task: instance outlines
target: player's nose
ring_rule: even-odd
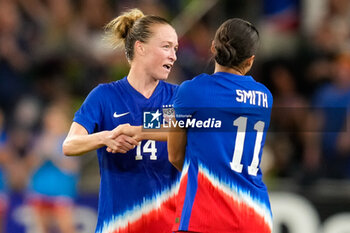
[[[176,51],[174,50],[172,50],[169,55],[169,58],[174,62],[177,60]]]

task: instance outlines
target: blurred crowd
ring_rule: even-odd
[[[156,14],[168,19],[179,33],[179,44],[178,59],[169,79],[173,83],[180,83],[202,72],[213,72],[213,64],[209,49],[216,27],[229,17],[241,17],[256,25],[261,35],[261,47],[251,74],[256,80],[264,83],[274,94],[274,109],[262,167],[268,179],[290,178],[303,185],[311,184],[320,179],[350,179],[350,114],[350,0],[233,0],[127,0],[123,1],[111,0],[0,0],[0,216],[6,212],[7,194],[13,192],[25,192],[27,202],[35,208],[38,216],[47,216],[46,211],[53,210],[53,214],[68,216],[76,194],[85,190],[98,191],[98,175],[96,160],[92,154],[88,157],[93,159],[65,158],[62,153],[61,144],[67,132],[74,113],[80,105],[89,91],[99,83],[115,81],[125,76],[129,68],[122,50],[111,50],[103,41],[103,26],[122,12],[130,8],[137,7],[147,14]],[[50,197],[68,197],[52,201]],[[96,183],[81,181],[86,177]],[[96,170],[88,172],[89,167]],[[62,229],[70,227],[63,224]],[[40,224],[45,228],[45,221]]]

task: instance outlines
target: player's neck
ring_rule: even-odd
[[[159,82],[159,80],[154,79],[151,77],[147,77],[143,71],[141,72],[136,71],[138,70],[132,69],[131,69],[127,77],[127,79],[130,85],[141,94],[146,98],[150,98],[151,97]]]
[[[215,67],[214,73],[219,72],[223,72],[235,74],[240,75],[245,75],[246,73],[246,71],[242,69],[236,68],[232,68],[224,66],[222,66],[217,63],[216,62]]]

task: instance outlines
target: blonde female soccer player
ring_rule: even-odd
[[[157,233],[170,232],[174,217],[174,199],[178,174],[177,170],[168,162],[167,146],[166,142],[154,141],[158,139],[167,139],[154,137],[142,138],[140,143],[130,136],[122,135],[119,126],[127,123],[131,125],[142,125],[144,110],[159,108],[165,105],[170,105],[174,91],[176,86],[165,82],[177,58],[178,39],[174,28],[164,19],[158,16],[144,15],[139,9],[134,9],[116,18],[107,25],[107,29],[109,37],[117,47],[120,43],[125,46],[125,53],[130,65],[130,70],[127,76],[119,81],[99,85],[90,93],[81,107],[76,113],[68,135],[63,145],[65,155],[77,155],[97,149],[101,178],[99,199],[98,218],[96,233]],[[155,111],[155,121],[159,115]]]

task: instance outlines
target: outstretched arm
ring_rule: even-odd
[[[169,132],[158,130],[147,130],[142,128],[142,126],[132,126],[128,124],[124,124],[119,126],[118,127],[120,134],[125,135],[131,137],[137,141],[147,140],[162,141],[167,141],[168,133]],[[106,151],[113,153],[118,153],[118,151],[114,150],[110,147],[107,147]]]
[[[87,152],[106,146],[110,148],[117,153],[125,153],[129,150],[133,149],[138,143],[135,139],[126,135],[122,135],[120,128],[121,127],[117,127],[110,131],[103,131],[95,133],[89,134],[85,128],[81,125],[73,121],[70,130],[63,144],[63,153],[68,156],[81,155]]]
[[[145,140],[165,141],[167,141],[168,133],[167,131],[160,129],[143,129],[143,127],[141,126],[132,126],[128,124],[125,124],[120,126],[120,132],[123,134],[133,137],[138,141]]]

